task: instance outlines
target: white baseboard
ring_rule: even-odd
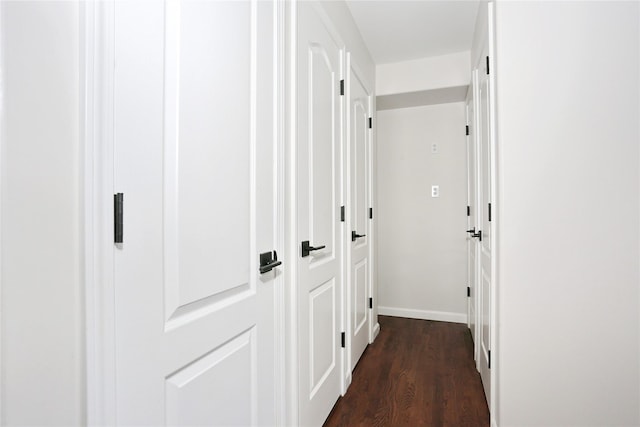
[[[383,315],[401,317],[417,319],[439,321],[467,324],[467,314],[463,313],[443,312],[437,311],[421,310],[379,306],[378,309],[379,314]]]
[[[373,334],[371,342],[374,342],[378,335],[379,335],[380,331],[380,324],[378,323],[377,322],[374,326],[372,336]]]

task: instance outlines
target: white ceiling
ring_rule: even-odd
[[[395,62],[470,50],[472,41],[479,0],[415,0],[411,1],[397,0],[347,0],[347,4],[376,64]]]

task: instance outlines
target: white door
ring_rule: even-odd
[[[479,158],[478,219],[478,226],[482,235],[478,238],[479,244],[479,278],[480,294],[479,325],[479,368],[487,399],[490,407],[491,385],[490,373],[491,357],[491,304],[492,288],[491,249],[492,241],[491,218],[491,202],[492,198],[491,187],[491,107],[490,84],[488,61],[488,52],[486,48],[478,68],[479,106],[478,134],[480,141],[478,154]]]
[[[347,209],[349,216],[348,254],[349,266],[348,284],[349,294],[349,308],[348,312],[351,335],[350,339],[351,369],[353,370],[368,344],[371,317],[370,312],[370,243],[370,187],[371,175],[369,158],[371,154],[370,121],[370,94],[348,55],[348,67],[349,71],[347,89],[348,105],[347,109],[348,135],[348,164],[349,198]]]
[[[321,426],[340,395],[342,366],[341,331],[342,284],[343,226],[340,219],[341,189],[342,180],[340,163],[341,143],[341,97],[340,93],[341,67],[341,47],[328,28],[321,12],[314,3],[301,1],[298,5],[297,100],[297,233],[299,241],[298,268],[298,286],[299,410],[300,424],[306,426]]]
[[[276,269],[260,275],[258,254],[274,250],[276,208],[273,178],[276,166],[274,128],[273,2],[255,0],[230,2],[208,1],[115,1],[114,158],[115,191],[124,193],[123,242],[114,246],[117,425],[275,425],[274,287],[280,284]]]
[[[474,359],[477,359],[476,349],[477,335],[477,266],[477,246],[476,239],[473,237],[478,228],[477,217],[477,163],[476,132],[475,125],[474,92],[475,86],[472,81],[466,100],[466,121],[467,125],[466,129],[467,159],[467,186],[468,190],[467,201],[467,222],[468,284],[467,294],[468,298],[468,324],[474,343]]]

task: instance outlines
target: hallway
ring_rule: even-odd
[[[458,426],[480,427],[489,425],[489,414],[479,374],[474,365],[472,355],[473,346],[468,328],[463,324],[428,321],[395,317],[380,316],[381,333],[374,343],[368,347],[353,373],[353,380],[345,396],[338,400],[324,427],[353,426]]]

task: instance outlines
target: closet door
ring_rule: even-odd
[[[370,110],[371,99],[370,94],[349,55],[347,60],[349,72],[347,83],[348,105],[347,109],[348,137],[348,205],[349,219],[348,266],[348,281],[349,303],[348,312],[351,335],[350,342],[351,369],[354,369],[369,341],[371,314],[369,303],[371,295],[370,258],[370,243],[371,239],[370,214],[371,171],[370,166],[371,147]]]
[[[114,145],[114,191],[123,193],[122,242],[114,245],[117,425],[275,425],[274,289],[277,270],[259,273],[259,254],[274,250],[276,208],[274,138],[273,82],[274,4],[269,1],[166,1],[115,1]]]
[[[299,409],[300,425],[322,425],[340,394],[342,365],[341,360],[341,318],[343,287],[342,281],[343,227],[340,217],[341,185],[342,180],[340,164],[341,142],[341,102],[340,89],[341,45],[334,36],[317,4],[309,2],[298,2],[297,70],[297,234],[299,241],[297,293],[298,297],[299,391]]]

